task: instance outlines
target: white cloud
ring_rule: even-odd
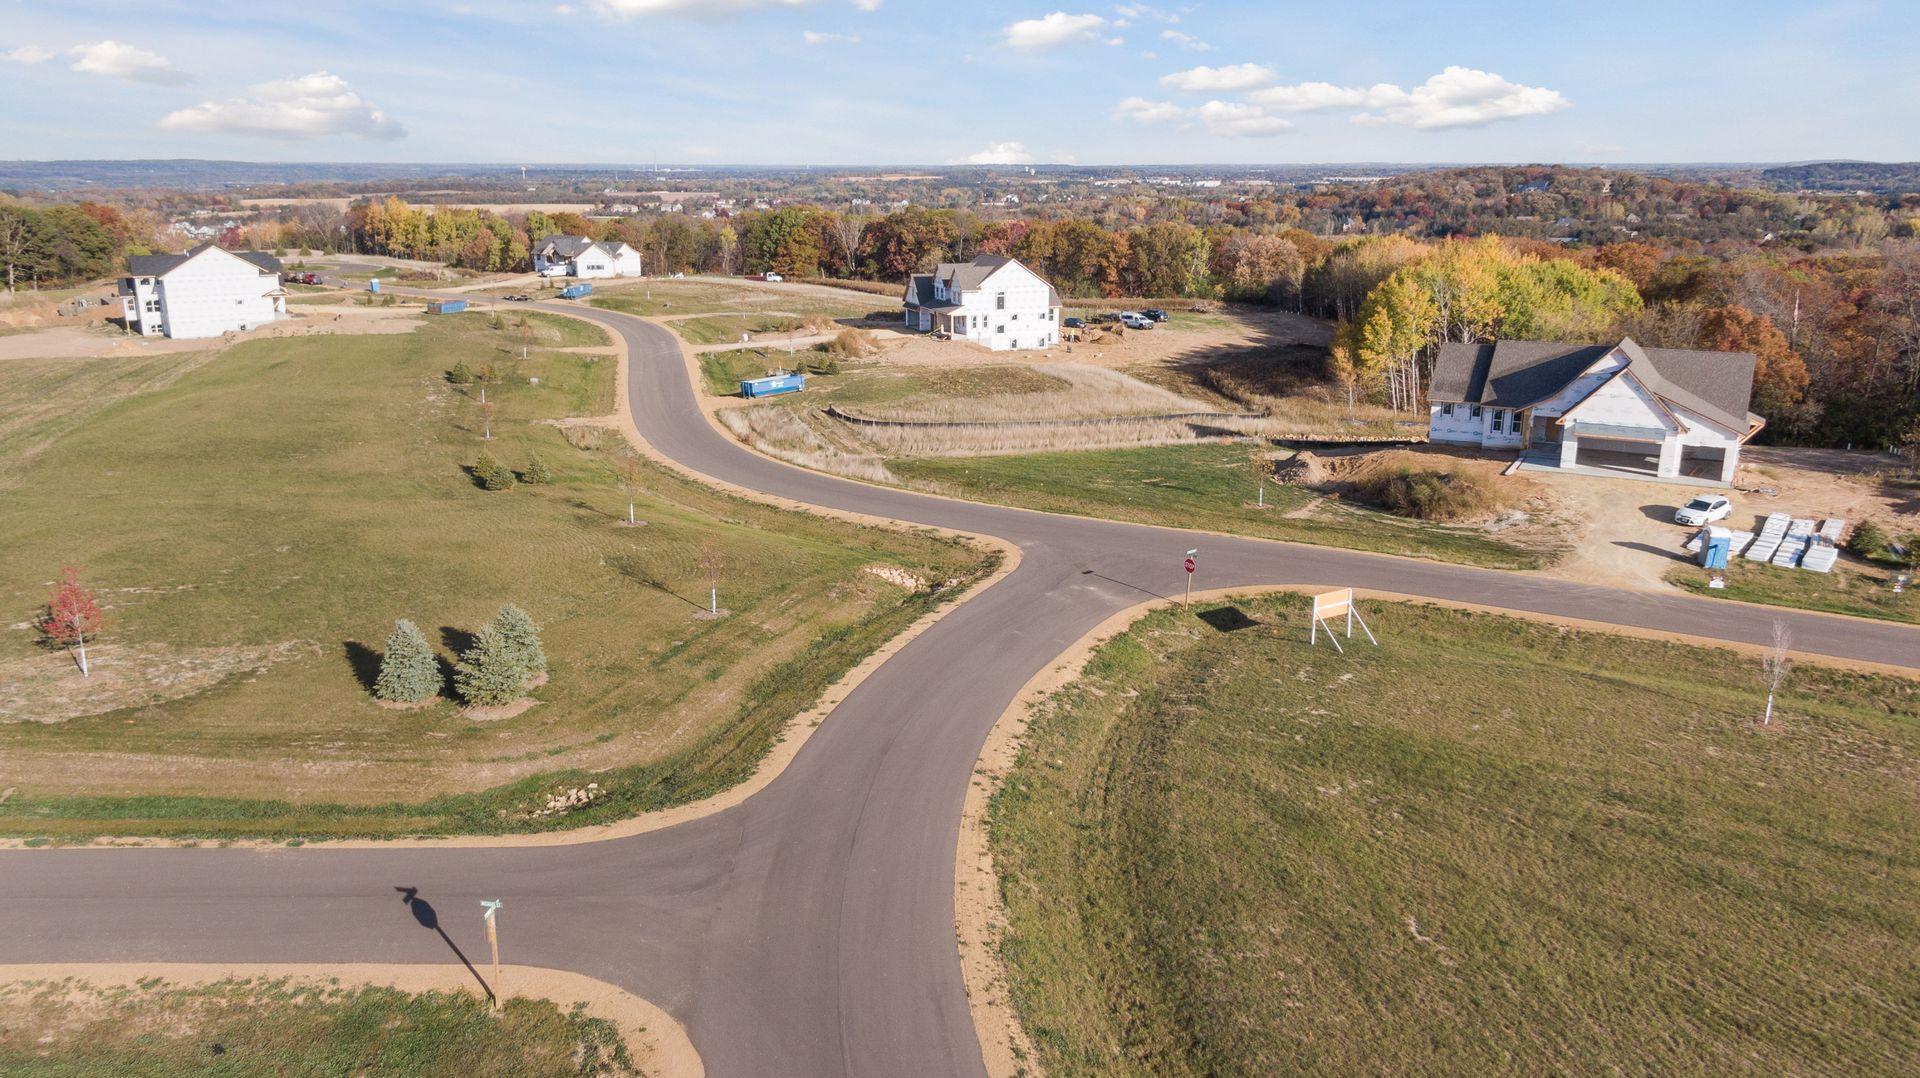
[[[1571,102],[1556,90],[1517,84],[1493,73],[1457,66],[1450,66],[1407,93],[1405,101],[1384,107],[1380,114],[1386,122],[1428,130],[1485,125],[1499,120],[1544,115],[1571,107]]]
[[[0,60],[25,64],[39,64],[51,59],[56,55],[55,50],[36,45],[23,45],[0,54]]]
[[[885,0],[852,0],[853,6],[859,10],[866,12],[874,12],[879,10]]]
[[[587,0],[589,7],[598,14],[618,18],[657,15],[703,17],[721,17],[770,8],[790,8],[803,6],[808,0]]]
[[[1122,3],[1115,8],[1117,16],[1116,25],[1125,25],[1132,21],[1145,20],[1154,20],[1170,23],[1179,23],[1179,16],[1170,12],[1161,11],[1145,4],[1133,3]]]
[[[1118,103],[1111,114],[1118,119],[1128,119],[1142,123],[1168,122],[1184,118],[1185,112],[1179,106],[1169,102],[1155,102],[1142,97],[1129,97]]]
[[[1286,119],[1268,114],[1265,110],[1250,104],[1212,100],[1193,110],[1193,115],[1199,119],[1209,134],[1232,137],[1261,137],[1282,134],[1294,125]]]
[[[76,71],[156,84],[179,84],[190,80],[191,76],[174,68],[168,59],[151,51],[109,39],[73,47],[66,53],[75,60],[71,68]]]
[[[804,31],[802,35],[804,43],[811,46],[830,44],[845,43],[850,44],[859,42],[860,37],[833,32]]]
[[[1251,89],[1271,83],[1275,76],[1271,69],[1258,64],[1244,63],[1217,67],[1201,66],[1162,77],[1160,81],[1161,85],[1184,92],[1199,93],[1231,92]]]
[[[1248,94],[1246,100],[1273,111],[1291,112],[1339,109],[1362,110],[1352,118],[1355,123],[1374,126],[1390,124],[1430,130],[1486,125],[1504,119],[1543,115],[1571,107],[1571,103],[1556,90],[1521,85],[1489,72],[1452,65],[1411,90],[1385,83],[1363,88],[1313,82],[1271,87]]]
[[[1211,51],[1212,47],[1209,43],[1191,35],[1170,29],[1160,31],[1159,38],[1172,42],[1190,51],[1199,52]]]
[[[342,78],[326,72],[317,72],[303,77],[255,85],[250,98],[206,102],[165,115],[158,123],[162,129],[204,133],[298,139],[348,134],[370,139],[389,140],[405,137],[404,127],[361,98]]]
[[[1408,95],[1399,87],[1388,84],[1379,84],[1370,88],[1343,87],[1323,82],[1308,82],[1300,84],[1277,86],[1255,91],[1246,95],[1248,101],[1276,111],[1299,112],[1344,108],[1357,109],[1381,108],[1406,102]]]
[[[1033,156],[1020,141],[1004,141],[989,145],[984,149],[965,158],[963,163],[981,165],[1029,164],[1035,160]]]
[[[1040,18],[1021,20],[1008,25],[1003,31],[1005,45],[1020,49],[1045,49],[1100,40],[1099,32],[1108,25],[1107,19],[1095,14],[1071,14],[1057,11]]]

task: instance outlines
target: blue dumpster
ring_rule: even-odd
[[[741,380],[741,396],[750,398],[763,397],[795,392],[804,389],[804,375],[796,373]]]
[[[584,297],[592,293],[594,287],[588,283],[576,283],[559,290],[558,297],[564,299],[576,299]]]
[[[427,306],[427,312],[431,314],[445,314],[458,313],[466,310],[469,302],[465,300],[438,300],[429,302]]]

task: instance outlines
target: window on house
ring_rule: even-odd
[[[1482,417],[1482,410],[1481,406],[1477,404],[1473,404],[1470,408],[1470,418],[1478,420]]]
[[[1441,403],[1440,415],[1451,417],[1453,414],[1453,403]]]
[[[1517,410],[1508,413],[1508,424],[1507,428],[1509,433],[1518,433],[1520,429],[1521,417],[1521,413]]]
[[[1003,334],[1007,331],[1005,325],[995,326],[995,334]]]
[[[1004,293],[998,293],[995,298],[996,304],[996,309],[1005,309],[1005,300],[1006,298]]]

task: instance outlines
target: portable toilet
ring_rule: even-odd
[[[380,281],[377,277],[372,277],[369,281],[368,289],[370,293],[377,294],[381,292]]]
[[[1732,530],[1717,526],[1706,527],[1699,557],[1701,566],[1710,569],[1725,569],[1728,563],[1732,542]]]

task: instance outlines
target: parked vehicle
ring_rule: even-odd
[[[567,286],[559,291],[558,298],[565,299],[577,299],[582,298],[592,293],[594,287],[589,283],[582,282]]]
[[[675,271],[667,275],[667,278],[674,280],[684,279],[685,275],[683,271]]]
[[[1122,311],[1119,317],[1121,324],[1130,329],[1152,329],[1155,323],[1152,319],[1141,313],[1132,311]]]
[[[1140,313],[1146,317],[1157,323],[1164,323],[1169,321],[1169,315],[1164,309],[1146,309]]]
[[[1729,517],[1732,508],[1730,500],[1724,496],[1716,495],[1701,495],[1693,499],[1675,511],[1674,523],[1686,526],[1700,526]]]
[[[558,264],[556,265],[551,265],[539,271],[539,276],[543,278],[550,278],[568,275],[569,269],[565,264]]]
[[[1087,325],[1084,319],[1077,317],[1066,317],[1062,323],[1063,327],[1068,328],[1083,328]]]
[[[513,302],[526,302],[531,300],[531,296],[526,293],[514,293],[503,296],[503,300]]]
[[[780,274],[772,272],[765,274],[763,279],[768,282],[778,283],[785,279]]]

